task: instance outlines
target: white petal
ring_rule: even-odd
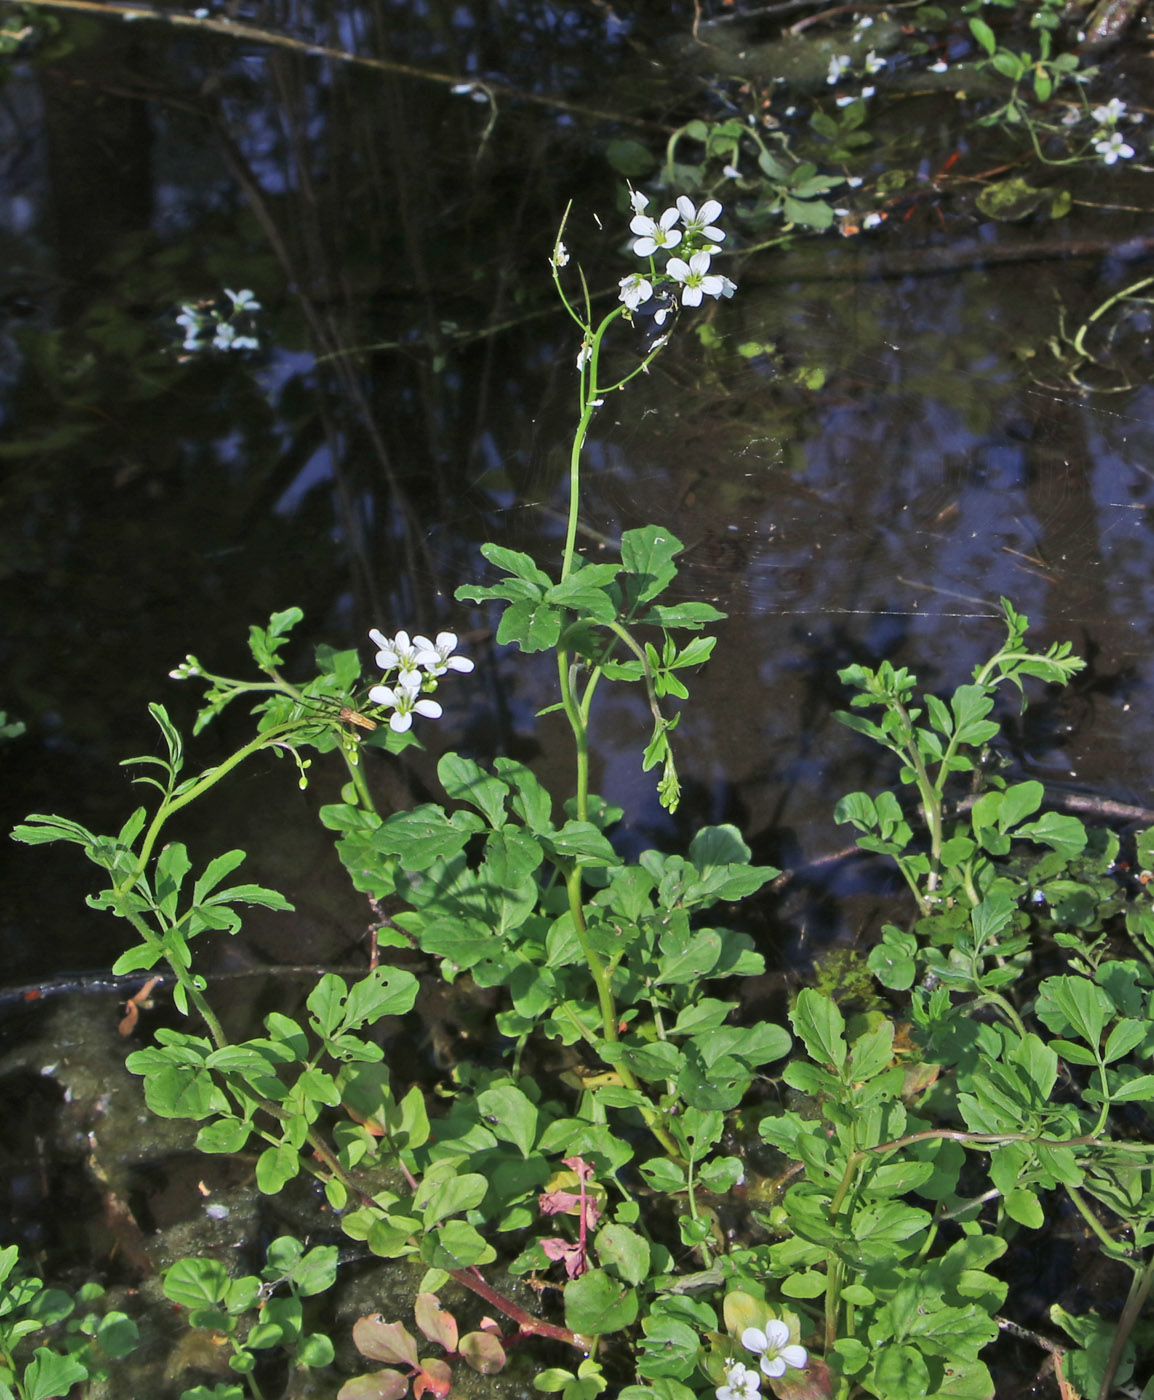
[[[676,207],[688,225],[695,219],[697,212],[693,203],[687,196],[683,195],[676,199]]]
[[[695,307],[700,305],[702,301],[702,289],[698,286],[692,286],[686,285],[683,290],[682,295],[682,305]]]
[[[630,228],[633,233],[639,235],[647,235],[651,234],[657,226],[653,219],[642,214],[638,214],[630,221]]]
[[[449,669],[464,673],[472,672],[474,669],[474,663],[472,659],[462,656],[451,656],[446,659],[445,664]]]
[[[420,699],[415,702],[413,709],[418,713],[426,717],[434,719],[441,717],[443,712],[440,704],[434,700],[428,699]]]
[[[683,282],[690,274],[690,265],[686,263],[682,259],[674,257],[669,259],[666,265],[666,271],[677,280]]]
[[[649,257],[653,255],[656,250],[657,245],[652,237],[647,236],[638,239],[633,246],[633,252],[640,257]]]
[[[394,732],[401,733],[408,731],[411,727],[412,723],[412,718],[411,713],[397,710],[391,715],[389,723],[390,727]]]
[[[765,1375],[771,1378],[777,1378],[785,1374],[786,1362],[777,1356],[764,1355],[761,1360],[760,1366]]]
[[[765,1332],[757,1328],[750,1327],[743,1330],[740,1337],[741,1345],[751,1352],[764,1352],[769,1344]]]
[[[808,1354],[805,1348],[795,1343],[782,1348],[779,1354],[787,1366],[800,1370],[805,1368],[808,1363]]]
[[[388,706],[396,706],[397,698],[393,689],[386,686],[375,686],[369,690],[369,700],[377,705]]]
[[[780,1350],[789,1343],[790,1334],[788,1326],[778,1319],[772,1319],[767,1322],[765,1330],[768,1346],[776,1350]]]
[[[660,227],[666,230],[671,229],[673,225],[678,221],[679,214],[677,209],[672,207],[666,209],[661,216],[660,221]]]
[[[707,250],[700,250],[691,255],[690,261],[690,267],[695,274],[702,276],[708,272],[711,260],[711,253]]]
[[[709,200],[703,205],[698,213],[699,221],[703,224],[712,224],[723,211],[723,207],[721,203],[715,200]]]
[[[458,644],[458,638],[456,634],[447,631],[438,633],[435,642],[436,649],[445,655],[455,650]]]

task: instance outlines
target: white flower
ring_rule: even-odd
[[[1127,104],[1115,97],[1106,104],[1093,108],[1091,114],[1092,118],[1100,124],[1114,124],[1126,114]]]
[[[684,226],[685,236],[691,239],[697,236],[704,237],[716,242],[724,240],[725,232],[714,225],[714,221],[722,213],[723,207],[717,200],[707,200],[698,211],[690,199],[684,195],[677,198],[676,205]]]
[[[630,186],[630,201],[631,207],[635,215],[642,214],[649,203],[649,198],[644,193],[634,190]]]
[[[592,360],[592,347],[588,342],[584,342],[579,352],[576,361],[576,367],[580,372]]]
[[[369,698],[373,703],[394,710],[389,720],[389,726],[394,732],[403,733],[412,727],[412,714],[416,712],[428,718],[439,718],[442,714],[442,708],[436,701],[420,697],[421,681],[418,675],[410,671],[400,676],[395,687],[375,686],[369,692]]]
[[[1061,124],[1066,127],[1071,127],[1077,125],[1081,120],[1082,114],[1079,108],[1075,107],[1070,107],[1061,119]]]
[[[1104,137],[1094,142],[1094,150],[1102,157],[1104,164],[1113,165],[1120,158],[1132,158],[1135,153],[1133,147],[1126,143],[1120,132],[1115,132],[1108,137]]]
[[[884,70],[886,66],[886,59],[878,57],[875,51],[871,49],[866,55],[864,62],[865,71],[867,75],[872,75]]]
[[[232,344],[238,334],[235,327],[227,322],[223,322],[216,327],[213,344],[214,348],[220,350],[227,350],[232,348]]]
[[[682,233],[672,227],[678,221],[678,211],[674,208],[667,208],[658,222],[643,214],[638,214],[631,220],[630,229],[638,237],[633,246],[633,252],[639,257],[651,257],[659,248],[672,249],[681,241]]]
[[[431,676],[436,677],[442,675],[447,669],[465,673],[471,672],[474,668],[474,662],[467,657],[453,655],[458,643],[457,635],[447,631],[438,633],[434,641],[420,635],[415,636],[412,643],[417,653],[418,664]]]
[[[935,73],[944,73],[948,71],[948,63],[940,59],[939,61],[929,66],[928,71]]]
[[[726,1384],[716,1389],[717,1400],[757,1400],[759,1394],[760,1380],[758,1373],[739,1362],[731,1362],[726,1365]]]
[[[786,1324],[780,1320],[770,1319],[763,1330],[756,1328],[746,1328],[741,1335],[741,1344],[748,1350],[756,1354],[761,1353],[760,1368],[767,1377],[778,1378],[785,1374],[786,1368],[804,1369],[808,1363],[808,1355],[805,1348],[789,1342],[790,1331]]]
[[[733,164],[728,164],[723,167],[723,176],[728,179],[739,179],[741,173],[738,167]]]
[[[883,215],[876,210],[866,214],[862,222],[862,227],[868,229],[880,226],[883,221]]]
[[[858,99],[852,95],[840,95],[835,98],[835,105],[840,108],[843,108],[853,104]]]
[[[664,325],[665,321],[674,308],[670,305],[666,304],[661,306],[654,312],[653,319],[655,325],[659,328]],[[667,336],[660,342],[655,342],[652,348],[656,348],[659,343],[663,343]]]
[[[851,66],[851,57],[847,54],[833,56],[830,60],[827,81],[829,85],[835,85]]]
[[[232,340],[230,348],[234,350],[244,350],[242,349],[257,350],[260,348],[259,342],[255,337],[245,335],[243,336],[237,336]]]
[[[721,295],[730,300],[737,290],[737,285],[729,278],[722,275],[721,280],[722,284]]]
[[[857,176],[846,177],[846,184],[848,188],[859,188],[864,182],[863,177]]]
[[[873,25],[873,18],[870,16],[861,16],[856,23],[856,28],[860,31],[864,31]]]
[[[700,306],[704,295],[719,297],[725,293],[725,280],[719,275],[709,273],[711,254],[705,250],[700,250],[692,255],[688,264],[678,258],[670,258],[665,270],[684,287],[681,296],[682,304],[688,306]]]
[[[652,296],[653,290],[651,283],[639,273],[635,273],[621,279],[619,283],[620,289],[619,298],[631,313]]]
[[[875,95],[876,89],[874,86],[870,85],[862,88],[860,95],[862,99],[868,99]]]
[[[261,309],[261,304],[255,299],[255,295],[251,290],[245,289],[235,293],[226,287],[225,294],[232,301],[234,310],[239,311],[255,312]]]
[[[552,262],[555,267],[560,268],[566,266],[570,259],[569,253],[565,245],[562,241],[558,240],[553,253]]]
[[[410,639],[409,634],[405,631],[399,631],[394,638],[390,639],[377,629],[371,629],[369,633],[370,638],[379,648],[376,657],[376,664],[383,670],[399,669],[402,673],[410,674],[416,671],[420,664],[418,648]]]

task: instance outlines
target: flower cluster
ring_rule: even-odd
[[[187,353],[196,353],[210,347],[222,351],[259,350],[259,341],[251,334],[241,331],[242,324],[247,327],[252,314],[262,309],[253,292],[247,289],[235,292],[226,288],[224,292],[230,303],[229,311],[224,315],[211,301],[183,304],[175,322],[184,332],[183,350]],[[211,335],[211,342],[201,339]]]
[[[1090,115],[1099,125],[1093,139],[1093,148],[1106,165],[1113,165],[1120,159],[1129,159],[1135,156],[1135,149],[1116,128],[1121,119],[1127,115],[1127,104],[1116,97],[1092,109]],[[1135,113],[1129,118],[1133,121],[1141,121],[1142,113]]]
[[[394,732],[403,733],[411,728],[414,713],[430,718],[439,718],[443,712],[441,705],[427,695],[436,688],[437,679],[450,670],[465,673],[474,670],[473,660],[455,654],[459,638],[452,632],[439,632],[434,641],[420,635],[411,638],[403,629],[390,639],[377,629],[370,629],[369,637],[378,647],[376,663],[385,673],[397,672],[391,684],[377,684],[368,693],[371,702],[392,712],[388,724]]]
[[[681,303],[686,306],[700,306],[704,296],[732,297],[737,287],[729,278],[711,271],[711,261],[725,235],[715,222],[722,212],[722,205],[717,200],[707,200],[699,208],[686,196],[682,195],[656,219],[647,214],[648,196],[632,190],[631,201],[633,212],[630,229],[634,236],[633,251],[637,256],[651,260],[649,273],[634,273],[620,280],[619,298],[631,314],[654,296],[655,288],[670,280],[679,287]],[[657,253],[672,254],[678,247],[687,257],[669,256],[662,271],[657,270],[652,261]],[[659,326],[669,313],[669,307],[660,307],[653,318]]]

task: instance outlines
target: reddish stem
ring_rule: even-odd
[[[550,1338],[581,1350],[586,1349],[576,1335],[568,1329],[539,1320],[489,1286],[475,1266],[465,1270],[449,1270],[450,1276],[464,1287],[472,1291],[517,1323],[522,1333]]]

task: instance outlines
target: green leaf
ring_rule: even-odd
[[[813,989],[805,988],[799,993],[796,1005],[790,1017],[797,1035],[802,1039],[811,1058],[820,1064],[840,1069],[846,1060],[847,1049],[844,1037],[845,1021],[832,998]]]
[[[472,835],[484,828],[481,820],[472,813],[458,811],[450,819],[440,807],[433,804],[421,804],[413,809],[390,816],[372,835],[372,849],[400,857],[406,871],[423,871],[438,860],[450,860],[463,850]]]
[[[492,1262],[496,1257],[496,1252],[472,1226],[461,1220],[451,1220],[438,1228],[427,1233],[421,1241],[421,1258],[428,1264],[449,1270],[457,1270]]]
[[[503,827],[506,821],[504,806],[508,790],[506,784],[498,778],[485,773],[477,763],[454,753],[442,756],[437,768],[438,776],[448,796],[456,801],[466,802],[479,809],[493,828]]]
[[[558,643],[564,613],[558,608],[541,600],[516,602],[510,605],[503,614],[498,628],[496,640],[501,645],[516,643],[526,652],[530,653],[553,649]]]
[[[426,1175],[414,1199],[414,1208],[421,1211],[425,1228],[429,1229],[448,1216],[466,1211],[480,1204],[488,1189],[487,1178],[478,1173],[456,1174],[456,1166],[448,1167],[449,1174],[433,1170]]]
[[[1018,837],[1028,837],[1049,847],[1068,859],[1080,855],[1086,846],[1088,837],[1084,824],[1075,816],[1056,813],[1046,813],[1038,821],[1020,826],[1014,834]]]
[[[77,1357],[60,1355],[43,1346],[34,1351],[34,1359],[24,1370],[22,1395],[28,1400],[52,1400],[56,1397],[66,1396],[73,1386],[82,1382],[88,1378],[88,1370]]]
[[[256,1181],[258,1189],[264,1194],[271,1195],[277,1194],[287,1182],[295,1177],[300,1169],[300,1158],[298,1150],[289,1143],[283,1143],[277,1146],[269,1147],[258,1157],[256,1165]]]
[[[1047,1028],[1056,1034],[1062,1034],[1071,1029],[1097,1052],[1104,1026],[1114,1013],[1113,1003],[1102,988],[1082,977],[1070,976],[1059,976],[1045,979],[1040,985],[1035,1011]]]
[[[538,1109],[521,1090],[509,1085],[488,1089],[478,1095],[477,1105],[482,1118],[499,1140],[510,1142],[517,1147],[523,1157],[528,1158],[536,1142],[538,1126]]]
[[[564,1291],[565,1323],[570,1330],[585,1336],[596,1336],[614,1332],[629,1326],[636,1320],[639,1307],[637,1292],[626,1283],[613,1278],[601,1269],[592,1269],[567,1284]]]
[[[598,1258],[606,1270],[629,1284],[639,1285],[648,1277],[650,1262],[650,1245],[643,1236],[623,1225],[617,1224],[607,1224],[596,1234],[595,1243]]]
[[[187,1257],[176,1262],[164,1273],[162,1281],[165,1296],[175,1303],[188,1308],[198,1308],[215,1305],[225,1297],[229,1282],[229,1276],[223,1264],[216,1260],[197,1257]]]
[[[1019,1187],[1008,1191],[1004,1197],[1006,1213],[1012,1220],[1030,1229],[1040,1229],[1044,1222],[1044,1211],[1034,1191]]]

